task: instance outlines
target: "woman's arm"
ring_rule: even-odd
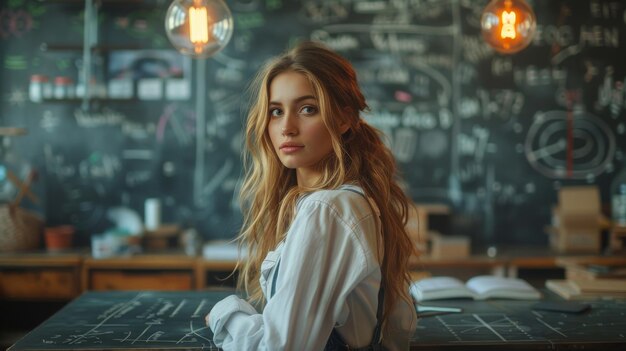
[[[334,207],[320,201],[308,201],[301,206],[288,234],[281,256],[275,295],[270,298],[262,314],[256,314],[249,304],[235,297],[230,297],[217,304],[210,314],[210,325],[215,334],[216,343],[226,350],[230,349],[243,350],[254,349],[289,350],[300,349],[313,350],[322,349],[344,306],[347,296],[362,279],[373,269],[369,250],[354,233],[354,223],[345,222]]]

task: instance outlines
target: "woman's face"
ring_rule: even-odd
[[[315,166],[332,151],[331,135],[322,120],[318,101],[311,84],[303,74],[293,71],[286,71],[276,76],[271,82],[269,92],[269,119],[268,132],[274,149],[283,165],[288,168],[296,170],[298,184],[302,186],[311,185],[320,175],[320,170]]]

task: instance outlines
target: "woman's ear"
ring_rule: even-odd
[[[350,129],[350,124],[346,122],[344,122],[340,124],[339,128],[340,132],[342,135]],[[345,115],[350,115],[351,110],[348,106],[344,106],[346,107],[343,107],[343,113],[347,114]]]
[[[342,135],[350,129],[350,125],[347,123],[343,123],[339,126],[339,130]]]

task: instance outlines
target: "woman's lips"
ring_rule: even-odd
[[[303,147],[304,146],[292,145],[287,145],[285,146],[281,146],[280,150],[284,153],[287,154],[295,153],[296,152],[300,151]]]

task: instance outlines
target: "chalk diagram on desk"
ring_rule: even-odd
[[[452,316],[448,318],[436,317],[436,320],[452,335],[455,340],[450,340],[451,343],[462,342],[460,343],[477,342],[524,342],[537,340],[537,337],[531,333],[531,328],[528,323],[516,317],[509,316],[505,314],[497,313],[499,314],[475,314],[459,316]],[[548,326],[548,329],[556,333],[561,333],[558,329]]]
[[[584,111],[574,111],[572,118],[572,125],[568,128],[568,111],[548,111],[536,113],[527,135],[525,145],[525,154],[531,166],[544,175],[550,178],[586,179],[597,176],[606,170],[613,160],[616,149],[616,143],[615,136],[605,122],[595,116]],[[568,166],[568,157],[571,162]]]
[[[71,309],[72,319],[68,310],[67,316],[60,315],[54,320],[50,320],[47,327],[37,335],[43,348],[52,350],[74,345],[86,348],[99,347],[133,349],[186,349],[219,350],[212,341],[212,333],[205,323],[204,318],[214,303],[204,299],[193,299],[182,296],[155,296],[146,292],[129,295],[124,300],[119,298],[104,300],[98,297],[86,299]]]
[[[586,329],[590,324],[599,327],[605,327],[607,334],[614,334],[615,330],[626,330],[626,321],[618,322],[607,321],[602,318],[593,318],[588,322],[571,325],[562,321],[562,314],[556,318],[543,316],[539,314],[532,316],[510,316],[506,314],[498,313],[496,314],[476,314],[457,316],[450,316],[446,318],[436,317],[437,321],[456,339],[449,342],[453,343],[460,342],[464,343],[473,342],[526,342],[551,340],[551,341],[572,339],[583,340],[588,333]]]
[[[458,315],[446,315],[424,318],[419,321],[416,336],[417,342],[428,343],[463,344],[482,343],[545,343],[574,342],[586,342],[589,338],[589,328],[593,328],[593,340],[626,340],[626,314],[625,305],[619,304],[609,307],[598,304],[592,304],[591,313],[579,316],[555,312],[543,312],[533,311],[509,313],[494,312],[482,313],[466,313]]]

